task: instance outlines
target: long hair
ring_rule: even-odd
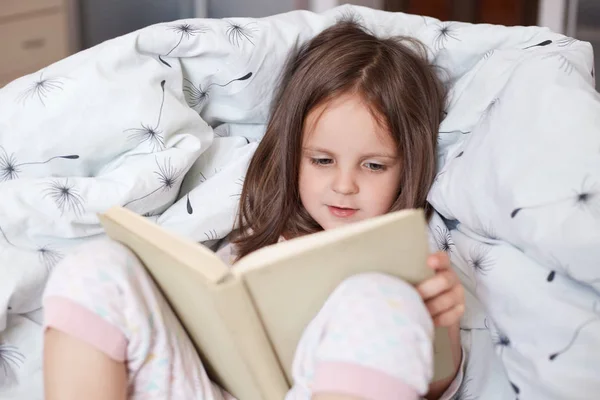
[[[241,196],[238,220],[239,227],[234,238],[239,258],[267,245],[276,243],[282,234],[288,238],[316,232],[322,229],[308,213],[301,203],[298,184],[302,142],[305,120],[310,111],[337,96],[347,93],[357,94],[363,98],[374,118],[386,127],[397,146],[402,162],[400,189],[390,211],[408,208],[424,208],[430,215],[430,207],[426,199],[435,176],[437,136],[445,101],[445,89],[436,73],[435,67],[427,61],[425,46],[415,39],[403,37],[380,39],[371,34],[355,22],[347,21],[338,23],[322,32],[304,45],[290,57],[284,68],[280,87],[274,98],[270,117],[265,134],[250,162]]]

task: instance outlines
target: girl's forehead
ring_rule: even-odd
[[[312,109],[304,120],[303,146],[312,145],[317,145],[321,146],[342,144],[383,148],[397,147],[387,127],[382,126],[380,119],[374,117],[372,110],[359,94],[342,94]]]

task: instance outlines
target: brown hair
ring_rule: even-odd
[[[375,118],[384,124],[398,147],[398,152],[402,157],[402,173],[399,194],[390,211],[408,208],[425,208],[430,215],[430,207],[426,199],[435,175],[437,135],[445,101],[445,90],[432,65],[427,61],[425,46],[415,39],[402,37],[383,39],[375,37],[355,22],[345,21],[328,28],[300,48],[297,54],[293,55],[285,66],[280,87],[275,97],[266,132],[249,165],[241,196],[238,220],[239,228],[234,238],[240,258],[264,246],[276,243],[281,235],[294,237],[323,230],[307,212],[300,201],[298,185],[301,151],[305,119],[312,109],[343,93],[355,93],[362,96]]]

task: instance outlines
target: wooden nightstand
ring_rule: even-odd
[[[76,44],[73,38],[74,33],[73,12],[72,0],[0,0],[0,87],[19,77],[36,71],[76,51]]]

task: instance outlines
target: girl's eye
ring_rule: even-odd
[[[375,163],[366,163],[365,165],[369,170],[377,172],[381,171],[385,171],[386,167],[384,165]]]
[[[322,166],[324,166],[329,165],[333,163],[333,160],[329,158],[311,158],[311,163],[315,165]]]

